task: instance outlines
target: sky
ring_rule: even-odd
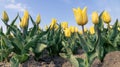
[[[0,18],[2,18],[2,12],[5,10],[8,14],[10,19],[9,24],[16,16],[18,12],[22,18],[24,10],[28,10],[30,14],[33,18],[35,21],[37,14],[40,14],[41,18],[41,22],[40,25],[43,29],[45,26],[45,25],[49,25],[51,21],[52,18],[56,18],[58,23],[64,22],[65,21],[69,23],[69,26],[76,26],[80,28],[82,27],[78,26],[75,20],[74,15],[72,9],[74,8],[78,8],[79,6],[82,10],[85,6],[89,9],[87,9],[88,19],[89,17],[88,22],[88,23],[84,26],[88,28],[93,25],[91,19],[91,15],[93,11],[97,11],[99,14],[103,11],[105,10],[109,12],[111,16],[112,20],[111,24],[115,24],[114,23],[116,19],[120,19],[120,6],[119,8],[120,4],[119,5],[120,1],[120,0],[0,0]],[[0,21],[0,26],[5,27],[1,20]],[[14,23],[19,26],[19,20],[16,21],[18,22]],[[32,25],[30,22],[29,26],[31,27]]]

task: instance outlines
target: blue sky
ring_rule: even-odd
[[[110,14],[112,18],[112,23],[110,24],[113,24],[117,18],[120,19],[120,7],[119,9],[120,3],[119,5],[120,1],[120,0],[0,0],[0,17],[2,17],[2,11],[5,10],[6,10],[8,14],[10,17],[10,21],[12,21],[12,19],[17,15],[18,11],[20,15],[22,18],[23,12],[26,8],[35,20],[37,14],[39,13],[41,16],[41,21],[40,25],[43,29],[45,25],[49,25],[51,21],[52,18],[56,18],[58,22],[59,23],[65,21],[67,21],[69,24],[69,26],[78,26],[75,21],[75,19],[73,13],[72,8],[77,8],[79,7],[83,9],[86,5],[88,7],[87,14],[88,12],[89,22],[85,26],[89,28],[89,27],[93,25],[91,22],[91,15],[93,11],[98,11],[96,12],[100,13],[104,10],[107,10]],[[2,23],[1,23],[0,26],[3,26],[4,28],[4,24]],[[16,24],[19,25],[19,21],[17,21]],[[30,25],[31,27],[31,22]],[[1,19],[0,21],[1,22]]]

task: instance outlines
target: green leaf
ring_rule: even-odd
[[[19,60],[15,58],[12,58],[10,59],[11,67],[19,67]]]
[[[36,24],[32,17],[30,16],[31,21],[34,26],[36,25]]]
[[[39,53],[43,51],[47,46],[48,45],[44,44],[40,43],[42,44],[37,44],[35,51],[37,53]]]

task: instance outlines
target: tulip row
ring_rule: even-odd
[[[6,12],[4,11],[2,16],[2,20],[3,22],[6,26],[6,32],[3,32],[2,26],[0,29],[0,57],[0,61],[7,61],[11,63],[11,67],[19,67],[17,66],[21,63],[23,63],[26,61],[32,56],[37,61],[39,60],[46,50],[49,56],[60,56],[70,61],[73,66],[78,67],[90,67],[90,66],[96,57],[102,61],[103,61],[104,56],[109,52],[119,50],[120,42],[120,26],[118,22],[118,20],[116,20],[115,24],[111,26],[110,24],[111,20],[111,18],[108,12],[104,11],[103,11],[99,16],[97,12],[93,12],[92,15],[92,21],[94,25],[89,29],[91,30],[87,30],[84,26],[88,21],[87,12],[87,8],[86,6],[83,10],[79,8],[75,9],[74,7],[73,11],[77,24],[82,26],[82,30],[78,32],[78,28],[74,26],[68,26],[68,22],[62,22],[61,24],[57,24],[57,20],[53,18],[49,26],[46,26],[46,30],[42,30],[39,26],[41,19],[39,13],[35,21],[33,19],[27,10],[26,12],[25,10],[23,17],[21,18],[18,14],[15,18],[10,24],[8,24],[9,18]],[[74,54],[76,54],[79,49],[82,49],[84,52],[86,58],[83,58],[85,59],[75,57]],[[19,17],[20,23],[20,28],[18,27],[14,24]],[[29,28],[28,25],[30,20],[32,21],[33,27]],[[107,23],[108,27],[106,28],[104,28],[104,22]],[[33,53],[34,55],[30,54]]]

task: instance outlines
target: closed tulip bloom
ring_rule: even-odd
[[[81,34],[82,36],[83,33],[81,29],[79,32],[79,34]]]
[[[102,15],[102,19],[105,23],[109,24],[111,22],[111,18],[109,13],[106,11],[104,11]]]
[[[24,15],[21,20],[20,25],[21,28],[25,28],[28,27],[29,21],[29,14],[27,10],[25,10],[24,13]]]
[[[72,34],[73,32],[74,34],[75,30],[74,26],[70,26],[69,28]]]
[[[75,27],[75,31],[77,34],[78,30],[78,27]]]
[[[68,28],[68,23],[66,22],[62,22],[61,25],[62,28],[64,29]]]
[[[73,10],[75,18],[76,21],[78,25],[85,25],[88,21],[87,11],[87,7],[85,7],[82,11],[80,8],[76,9],[74,8]]]
[[[88,30],[85,26],[84,31],[85,32],[89,31]]]
[[[57,20],[53,18],[51,24],[50,25],[50,29],[54,28],[55,24],[56,24]]]
[[[94,26],[90,27],[90,34],[94,34],[95,33]]]
[[[29,13],[26,9],[24,12],[24,16],[22,16],[27,18],[25,19],[29,19]]]
[[[39,13],[36,18],[36,24],[39,24],[41,20],[40,15]]]
[[[7,15],[6,11],[3,11],[2,15],[2,19],[6,22],[10,21],[9,20],[8,13]]]
[[[71,32],[69,28],[66,28],[64,31],[65,37],[70,37],[71,36]]]
[[[56,23],[54,27],[55,29],[56,31],[59,27]]]
[[[20,25],[21,28],[26,28],[28,25],[28,19],[25,17],[24,16],[21,20]]]
[[[99,17],[97,12],[93,12],[92,15],[92,20],[93,24],[98,24],[99,20]]]

